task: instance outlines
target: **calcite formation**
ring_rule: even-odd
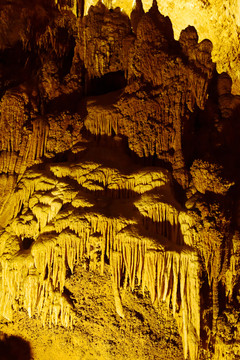
[[[233,92],[238,95],[240,88],[240,75],[238,67],[239,52],[240,5],[239,0],[228,0],[224,1],[216,0],[185,0],[177,1],[167,0],[165,1],[157,1],[160,10],[162,14],[171,18],[176,39],[179,39],[181,31],[189,25],[194,26],[197,30],[201,40],[206,38],[211,40],[214,45],[212,56],[217,65],[218,72],[228,72],[234,81]],[[122,0],[107,0],[103,2],[107,7],[112,8],[120,7],[128,16],[133,15],[132,11],[138,8],[138,1]],[[97,4],[97,0],[86,0],[83,13],[87,14],[90,7]],[[142,9],[147,12],[151,7],[153,1],[147,0],[142,0]],[[74,7],[78,5],[73,5],[72,11],[74,12]],[[77,1],[73,1],[73,4],[77,3]],[[60,1],[58,1],[61,8]]]
[[[36,311],[44,324],[55,325],[59,322],[64,326],[72,326],[74,312],[64,296],[64,286],[68,267],[73,274],[75,262],[86,260],[90,269],[98,267],[103,275],[105,258],[109,259],[113,275],[113,289],[118,315],[124,316],[121,300],[121,287],[122,279],[133,291],[136,283],[144,289],[148,289],[153,303],[165,300],[175,313],[182,312],[182,327],[185,357],[189,353],[192,358],[196,358],[200,336],[199,264],[197,254],[194,248],[195,239],[192,235],[192,220],[181,207],[172,200],[169,174],[158,168],[137,168],[134,173],[123,174],[115,168],[104,166],[88,159],[87,153],[80,163],[56,164],[49,163],[48,169],[33,173],[26,171],[18,185],[19,189],[11,196],[11,206],[13,213],[1,235],[2,285],[1,314],[11,321],[13,309],[24,307],[31,317]],[[82,190],[77,191],[77,186],[71,185],[71,178],[81,185]],[[24,249],[26,239],[31,239],[31,249]],[[122,158],[111,158],[121,164]]]
[[[240,154],[238,137],[239,129],[240,96],[232,93],[232,78],[225,72],[218,73],[221,65],[212,62],[212,55],[221,44],[212,38],[199,41],[198,33],[190,21],[179,34],[179,41],[175,40],[170,18],[161,14],[155,0],[146,12],[146,3],[137,0],[133,10],[125,14],[123,5],[115,9],[115,2],[91,4],[78,1],[66,1],[23,3],[19,0],[5,3],[0,8],[3,20],[0,26],[0,53],[3,59],[0,75],[0,273],[0,321],[14,321],[14,313],[25,310],[31,318],[38,317],[46,328],[60,326],[74,329],[79,315],[66,285],[80,262],[88,270],[105,276],[107,267],[111,268],[112,290],[117,316],[125,319],[124,292],[139,289],[156,306],[164,302],[176,320],[183,345],[183,356],[188,360],[209,359],[237,359],[239,355],[239,278],[240,204],[238,159]],[[17,19],[12,30],[10,23],[13,17]],[[204,10],[214,5],[204,2]],[[237,89],[237,73],[233,83]],[[23,11],[17,18],[20,5]],[[178,5],[172,5],[173,14]]]

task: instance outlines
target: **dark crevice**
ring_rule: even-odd
[[[118,71],[116,72],[111,72],[106,74],[101,77],[95,77],[91,79],[86,79],[85,82],[85,95],[90,96],[102,95],[111,92],[124,88],[127,84],[123,71]]]
[[[29,360],[33,359],[32,354],[31,348],[29,342],[28,342],[17,336],[8,336],[6,335],[2,336],[1,334],[0,343],[0,360]]]
[[[24,250],[28,250],[34,242],[34,239],[33,238],[29,238],[27,237],[23,239],[22,242],[22,246]]]

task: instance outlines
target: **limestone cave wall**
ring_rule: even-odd
[[[165,307],[177,328],[183,346],[179,348],[176,331],[172,330],[172,340],[166,335],[154,342],[142,325],[131,335],[135,340],[153,349],[128,358],[156,359],[171,358],[195,360],[240,358],[239,337],[240,267],[240,207],[239,138],[240,96],[236,94],[239,88],[235,59],[239,54],[234,36],[239,37],[238,3],[226,2],[229,19],[223,32],[226,37],[231,23],[235,30],[227,45],[209,30],[216,4],[200,1],[191,3],[196,9],[193,23],[180,14],[175,22],[175,15],[180,3],[148,4],[139,0],[134,5],[97,2],[93,5],[79,1],[30,1],[13,0],[0,3],[0,98],[0,328],[6,343],[7,329],[18,328],[20,314],[27,313],[30,328],[37,321],[43,328],[64,333],[73,340],[82,328],[91,322],[80,316],[91,303],[90,313],[95,311],[93,298],[99,291],[96,285],[108,279],[112,289],[105,292],[105,297],[112,296],[119,329],[137,321],[144,323],[143,316],[138,311],[130,318],[130,304],[141,299],[142,313],[149,311],[149,324],[157,318],[159,309]],[[82,358],[111,360],[113,355],[97,349],[94,353]],[[95,291],[88,303],[85,298],[88,291],[83,279],[91,284],[91,276],[95,277]],[[157,350],[165,340],[170,342],[171,355]],[[197,12],[205,17],[198,34]],[[97,328],[106,314],[91,320]],[[115,359],[126,359],[126,354],[115,354]],[[173,35],[183,24],[178,40]],[[186,2],[183,12],[191,5]],[[201,39],[206,33],[210,39]],[[80,297],[78,285],[83,289]]]

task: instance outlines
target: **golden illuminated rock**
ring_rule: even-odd
[[[0,345],[7,351],[8,335],[16,334],[28,338],[31,331],[35,360],[42,358],[77,359],[177,359],[182,360],[237,359],[239,355],[239,290],[240,174],[239,170],[240,96],[236,94],[239,85],[237,68],[239,24],[237,2],[227,1],[221,14],[218,1],[152,2],[91,2],[59,0],[51,2],[39,0],[35,3],[16,0],[0,3],[1,22],[0,27],[0,213],[0,332]],[[44,336],[55,340],[43,350],[41,342]]]
[[[210,39],[213,44],[213,61],[217,63],[217,68],[218,72],[228,72],[233,80],[233,92],[236,94],[240,92],[240,75],[238,67],[238,56],[240,51],[239,42],[240,10],[240,3],[236,0],[228,0],[224,2],[216,0],[205,1],[201,0],[186,0],[176,1],[166,0],[166,1],[157,1],[160,12],[164,15],[170,17],[173,25],[175,39],[179,39],[181,31],[190,25],[196,28],[201,40],[206,39]],[[137,5],[137,1],[133,2],[129,0],[115,0],[109,1],[107,0],[102,2],[108,7],[111,8],[119,7],[130,16],[132,11]],[[96,5],[98,1],[96,0],[85,1],[85,14],[86,16],[91,5]],[[152,5],[152,1],[148,0],[142,0],[143,7],[144,11],[148,11]]]
[[[2,250],[2,280],[1,314],[8,320],[12,319],[12,310],[23,306],[31,317],[37,312],[44,324],[55,325],[59,322],[64,326],[71,326],[74,321],[74,314],[63,296],[68,267],[73,274],[75,261],[88,261],[90,268],[98,268],[104,274],[105,257],[109,259],[113,277],[113,292],[115,299],[117,313],[124,318],[121,297],[121,279],[125,277],[125,282],[133,292],[136,282],[144,290],[148,289],[153,303],[163,301],[172,306],[174,314],[179,313],[182,319],[179,324],[182,333],[185,358],[189,354],[191,359],[197,359],[200,330],[199,285],[199,271],[198,256],[194,249],[194,238],[191,231],[191,219],[180,209],[180,205],[171,205],[167,203],[171,196],[169,173],[157,168],[138,169],[128,174],[122,174],[120,170],[87,160],[95,151],[91,149],[85,160],[76,164],[51,164],[50,169],[52,174],[48,180],[46,172],[26,173],[19,184],[19,188],[24,187],[31,188],[32,192],[27,194],[18,189],[12,197],[17,202],[13,208],[18,209],[19,196],[24,196],[22,210],[16,210],[7,228],[7,234],[11,234],[16,250],[14,254],[9,254],[9,239],[5,240],[7,235],[4,231],[0,237],[5,244]],[[82,200],[77,208],[73,206],[78,195],[77,187],[70,186],[72,177],[86,192],[81,193]],[[32,238],[31,250],[23,250],[25,238]],[[121,153],[117,157],[112,155],[111,160],[122,164]],[[189,303],[188,294],[191,289],[195,301]],[[97,242],[93,240],[96,233],[102,234]],[[94,246],[100,246],[96,249],[101,256],[94,256]],[[152,201],[144,194],[154,194]],[[43,194],[42,190],[47,182],[49,186]],[[132,199],[132,208],[125,208]],[[96,198],[95,192],[99,194],[100,199]],[[178,299],[178,287],[181,291]],[[118,193],[122,198],[115,198]],[[61,210],[64,202],[65,210]],[[170,286],[170,278],[174,282]],[[136,197],[138,202],[133,202]]]

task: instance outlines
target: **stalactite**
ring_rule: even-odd
[[[122,270],[121,272],[122,264],[122,254],[117,252],[112,251],[111,254],[111,261],[110,259],[111,264],[112,276],[112,281],[113,293],[115,301],[116,311],[120,317],[124,318],[124,313],[121,300],[120,291],[120,286],[121,276]]]
[[[84,187],[92,191],[108,189],[111,190],[131,190],[136,193],[141,194],[158,187],[165,185],[169,182],[168,172],[161,169],[151,168],[142,169],[137,172],[128,175],[122,174],[114,168],[107,168],[100,164],[85,161],[87,162],[79,164],[74,164],[70,167],[63,164],[61,165],[57,164],[50,167],[51,170],[55,176],[59,178],[69,176],[75,179]]]
[[[152,223],[148,222],[150,230],[153,225],[155,225],[153,229],[170,240],[174,243],[181,245],[185,244],[191,246],[193,246],[196,242],[196,233],[194,229],[194,224],[192,218],[184,211],[167,202],[170,198],[170,194],[164,196],[156,194],[146,195],[147,196],[142,196],[140,200],[138,200],[134,203],[135,205],[143,216],[143,221],[144,223],[147,219],[151,219]]]
[[[11,227],[15,232],[17,236],[24,238],[36,238],[39,234],[39,226],[38,222],[34,217],[32,213],[28,212],[22,216],[18,217],[14,219],[11,225]]]
[[[115,264],[115,273],[118,268],[119,273],[115,275],[115,282],[118,283],[116,279],[127,278],[131,289],[133,290],[136,282],[136,277],[138,278],[137,282],[142,286],[143,292],[146,288],[149,291],[152,303],[164,301],[167,305],[172,307],[174,315],[180,311],[182,317],[181,332],[183,337],[184,353],[186,359],[189,353],[190,360],[196,360],[198,357],[198,350],[200,338],[200,299],[199,266],[198,257],[193,250],[184,250],[180,253],[172,251],[163,251],[159,245],[153,243],[152,240],[139,236],[135,232],[123,231],[118,233],[117,238],[114,245],[117,250],[118,257],[122,262],[120,266]],[[180,299],[179,298],[178,291],[180,291]],[[178,306],[180,300],[180,308]]]
[[[0,123],[0,128],[1,132],[0,139],[0,171],[5,173],[22,175],[28,167],[39,161],[44,154],[46,146],[48,131],[48,123],[42,118],[38,118],[32,121],[32,131],[26,122],[31,122],[29,110],[33,104],[31,104],[27,90],[21,86],[5,93],[0,106],[1,110]]]
[[[92,109],[84,123],[86,127],[92,134],[99,135],[106,135],[111,136],[113,132],[113,131],[117,134],[119,133],[118,126],[118,120],[119,116],[114,109],[115,108],[108,108],[104,109],[104,108],[99,111],[99,106],[96,106],[96,108]]]
[[[124,175],[118,170],[88,161],[78,164],[73,164],[69,167],[60,164],[49,164],[53,175],[46,174],[44,170],[36,173],[29,171],[23,176],[13,197],[14,211],[8,229],[13,235],[12,239],[18,246],[14,254],[4,255],[7,248],[8,235],[4,232],[1,236],[4,245],[1,251],[3,281],[1,290],[2,296],[0,307],[1,314],[10,320],[12,310],[24,307],[31,318],[36,312],[44,325],[51,326],[60,323],[64,326],[71,326],[74,315],[71,305],[64,296],[64,290],[67,271],[74,272],[74,265],[80,261],[85,261],[89,270],[98,270],[104,275],[105,259],[109,261],[112,274],[113,292],[117,313],[124,318],[124,310],[121,294],[122,285],[134,291],[136,284],[142,287],[143,292],[148,292],[153,303],[165,302],[177,319],[181,314],[179,325],[183,340],[185,357],[189,356],[191,360],[197,360],[200,322],[198,260],[193,248],[196,241],[193,228],[194,224],[191,218],[172,197],[168,172],[155,168],[147,168]],[[95,197],[83,190],[87,181],[101,183],[105,189],[116,189],[123,196],[95,206]],[[131,209],[125,209],[126,205],[125,198],[130,190],[136,194]],[[30,250],[19,250],[22,240],[28,236],[33,240]],[[76,190],[70,183],[72,178],[78,182],[82,188]],[[97,189],[93,185],[92,194]]]

